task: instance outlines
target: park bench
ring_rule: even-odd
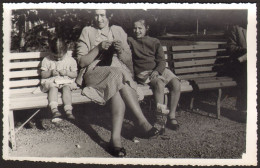
[[[28,52],[26,53],[10,53],[6,58],[8,59],[9,65],[5,65],[9,68],[9,73],[7,74],[9,79],[9,117],[8,115],[9,123],[10,135],[12,147],[13,151],[16,149],[15,134],[18,130],[15,130],[14,125],[14,111],[33,109],[37,109],[37,111],[26,121],[23,125],[39,112],[38,109],[48,107],[47,93],[43,93],[39,90],[40,82],[40,70],[39,72],[40,61],[49,54],[46,52]],[[79,89],[72,91],[72,104],[78,104],[91,102],[91,100],[86,97],[81,95],[81,91],[80,87]],[[145,96],[153,95],[149,87],[145,86],[140,86]],[[191,86],[183,84],[183,91],[190,90],[192,89]],[[58,100],[58,104],[61,105],[62,103],[61,95],[59,92]],[[71,55],[73,53],[70,51]]]
[[[220,106],[221,88],[226,87],[235,86],[236,84],[231,78],[225,77],[216,77],[217,73],[213,71],[213,66],[221,66],[215,63],[218,58],[225,58],[228,56],[220,56],[219,53],[225,50],[223,49],[219,49],[220,44],[199,44],[180,46],[175,46],[170,43],[165,44],[162,42],[167,62],[167,68],[172,69],[181,79],[181,92],[189,92],[196,93],[197,91],[209,89],[219,89],[219,94],[217,102],[217,115],[219,118],[220,112]],[[19,130],[15,130],[14,125],[14,111],[45,108],[48,106],[47,94],[39,91],[40,79],[40,75],[39,71],[40,61],[49,53],[43,52],[29,52],[27,53],[10,53],[4,57],[8,59],[9,65],[7,65],[9,72],[6,76],[8,76],[9,82],[9,117],[8,115],[9,124],[10,140],[12,145],[12,149],[15,150],[16,148],[15,133]],[[81,95],[81,89],[77,89],[72,92],[72,104],[79,104],[91,102],[91,100],[86,97]],[[145,96],[150,96],[153,94],[149,86],[140,86]],[[58,105],[62,104],[61,94],[59,92],[58,101]],[[167,101],[167,96],[168,90],[165,88],[165,101]],[[26,122],[40,111],[38,109]],[[192,98],[190,108],[194,107]]]
[[[167,60],[169,68],[183,81],[188,82],[192,87],[192,91],[190,105],[190,110],[194,110],[194,100],[198,92],[208,90],[217,90],[218,94],[216,102],[216,107],[217,117],[219,120],[220,114],[221,100],[222,92],[222,88],[234,87],[237,85],[236,81],[232,78],[224,75],[219,71],[223,69],[224,63],[226,63],[229,57],[226,51],[226,42],[194,42],[193,44],[179,45],[174,45],[170,40],[161,44],[168,46],[167,47]]]

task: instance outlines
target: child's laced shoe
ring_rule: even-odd
[[[73,107],[70,105],[65,105],[64,108],[64,110],[68,119],[71,120],[75,120],[75,118],[73,114],[72,115],[72,111]]]
[[[62,120],[61,117],[62,116],[60,112],[58,110],[58,103],[53,101],[54,102],[50,102],[49,104],[52,114],[52,120],[50,120],[54,123],[60,122]]]
[[[155,115],[156,119],[156,123],[155,121],[154,127],[159,130],[161,130],[161,131],[163,134],[165,130],[165,126],[167,121],[167,115],[169,114],[169,110],[167,109],[166,105],[158,103],[157,104],[157,110]]]

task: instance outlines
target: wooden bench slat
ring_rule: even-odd
[[[22,71],[14,71],[10,72],[10,78],[16,78],[23,77],[27,77],[40,76],[39,71],[40,70],[26,70]]]
[[[162,46],[164,52],[168,51],[167,50],[167,46]]]
[[[186,73],[194,73],[199,72],[212,71],[212,68],[215,66],[208,66],[204,67],[197,67],[187,68],[175,69],[175,73],[176,75]]]
[[[12,95],[26,93],[31,93],[38,87],[34,87],[30,88],[20,88],[10,89],[10,94]]]
[[[218,82],[222,82],[233,81],[235,80],[230,77],[216,77],[214,78],[200,78],[194,79],[195,83],[200,84],[205,83]]]
[[[226,77],[207,77],[205,78],[201,77],[203,78],[199,78],[189,79],[195,81],[197,83],[209,82],[220,81],[231,81],[235,80],[230,77],[224,76]]]
[[[10,53],[9,56],[11,60],[17,60],[32,59],[39,59],[49,55],[51,54],[48,52],[24,52],[22,53]],[[69,53],[71,56],[72,52],[73,51],[68,51],[68,55]]]
[[[17,87],[32,86],[38,86],[40,83],[40,79],[33,79],[29,80],[24,80],[14,81],[10,81],[10,87]]]
[[[203,65],[207,65],[214,64],[216,62],[216,58],[212,59],[208,59],[198,60],[185,61],[179,62],[174,62],[174,66],[175,68],[182,67],[196,66]]]
[[[219,51],[224,51],[224,48],[223,50],[214,50],[213,52],[213,50],[206,52],[200,52],[184,53],[173,53],[172,55],[173,59],[182,59],[195,58],[208,57],[217,56],[218,52]]]
[[[238,84],[234,81],[221,81],[223,82],[216,81],[218,82],[214,82],[206,83],[207,82],[203,83],[199,83],[197,84],[199,89],[203,90],[207,89],[220,88],[228,87],[232,86],[236,86]]]
[[[172,46],[172,51],[183,51],[192,50],[196,50],[211,49],[218,49],[218,46],[220,45],[216,44],[207,44],[203,45],[203,44],[201,45],[195,45],[179,46]]]
[[[217,73],[215,72],[212,72],[208,73],[202,73],[192,74],[182,75],[178,75],[178,77],[181,77],[179,78],[187,80],[197,78],[208,77],[212,77],[216,76]]]
[[[40,61],[30,61],[26,62],[14,62],[10,64],[10,69],[26,68],[38,68],[40,65]]]

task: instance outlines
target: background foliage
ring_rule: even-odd
[[[47,41],[50,36],[57,35],[62,37],[66,40],[72,50],[84,26],[88,26],[92,24],[91,15],[91,9],[19,9],[12,11],[11,52],[40,51],[46,51],[48,47]],[[204,30],[207,30],[207,34],[220,32],[223,34],[228,29],[229,25],[235,24],[246,25],[247,17],[247,10],[201,10],[155,9],[147,10],[147,11],[135,9],[118,9],[116,10],[112,10],[113,16],[111,24],[119,25],[131,36],[131,28],[133,19],[137,16],[145,16],[149,21],[150,25],[150,35],[156,37],[169,34],[186,35],[198,35],[202,34]]]

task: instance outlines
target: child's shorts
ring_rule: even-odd
[[[160,77],[164,83],[167,84],[173,79],[176,78],[179,80],[180,80],[179,77],[178,77],[170,70],[166,68],[162,74],[163,75],[159,75],[159,79]],[[162,77],[164,78],[161,78]]]
[[[159,75],[158,78],[162,80],[165,84],[165,85],[169,83],[172,79],[176,78],[176,79],[180,80],[173,72],[166,68],[163,72],[162,75]],[[153,71],[145,71],[141,73],[136,76],[136,79],[138,83],[143,84],[149,84],[150,82],[150,76],[152,72]]]
[[[42,89],[41,87],[42,92],[46,92],[50,90],[49,89],[52,87],[55,87],[59,89],[63,88],[65,86],[69,86],[70,88],[70,90],[74,90],[77,89],[77,84],[75,82],[64,84],[58,84],[53,81],[54,80],[49,80],[48,82],[48,80],[41,83]]]

